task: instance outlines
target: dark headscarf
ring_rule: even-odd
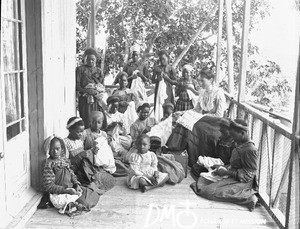
[[[97,51],[93,48],[89,48],[85,50],[84,55],[85,56],[91,55],[95,55],[96,58],[98,54]]]

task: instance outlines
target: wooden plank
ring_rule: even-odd
[[[227,60],[228,80],[228,92],[233,94],[234,92],[234,83],[233,58],[233,40],[232,35],[233,37],[232,26],[232,13],[231,6],[232,8],[231,0],[225,0],[226,4],[226,20],[227,40]]]
[[[222,39],[223,21],[223,16],[224,4],[224,0],[219,0],[219,7],[218,12],[219,10],[218,23],[218,32],[217,45],[217,49],[216,66],[216,80],[217,86],[220,82],[221,64],[221,55]]]
[[[243,16],[244,14],[243,23],[242,43],[241,54],[242,52],[242,54],[240,66],[239,81],[238,101],[240,103],[245,101],[245,92],[246,76],[246,72],[248,56],[248,38],[250,19],[250,12],[251,0],[244,0],[244,9]]]
[[[139,190],[132,190],[127,187],[126,182],[126,177],[116,179],[116,186],[101,197],[99,202],[91,212],[71,218],[64,215],[59,215],[55,209],[38,210],[32,218],[27,222],[26,228],[52,228],[57,227],[70,228],[144,228],[187,228],[192,223],[196,223],[189,228],[241,228],[241,224],[245,228],[278,228],[263,207],[258,208],[253,212],[249,212],[246,207],[228,203],[212,201],[203,198],[196,195],[189,186],[194,181],[189,174],[180,184],[172,185],[167,184],[163,187],[155,189],[142,194]],[[188,214],[184,214],[187,210]]]

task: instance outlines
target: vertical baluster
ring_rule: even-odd
[[[273,163],[272,164],[271,186],[270,205],[273,208],[278,208],[278,203],[279,202],[275,203],[275,199],[280,183],[282,175],[283,175],[282,170],[282,158],[284,151],[284,136],[280,134],[275,131],[274,136],[274,140],[272,158]]]
[[[268,162],[268,148],[267,129],[267,125],[263,123],[259,149],[260,157],[260,165],[259,184],[259,190],[260,194],[268,204],[269,200],[269,199],[267,191],[268,173],[269,172],[268,169],[269,165]]]

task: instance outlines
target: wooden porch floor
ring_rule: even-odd
[[[251,228],[255,229],[266,228],[278,228],[275,223],[263,207],[256,208],[254,212],[250,212],[244,207],[233,204],[210,201],[195,195],[189,186],[193,181],[192,177],[189,176],[180,183],[174,186],[168,185],[143,193],[137,190],[131,190],[126,187],[126,178],[117,178],[117,184],[113,189],[101,196],[100,200],[97,206],[93,208],[91,212],[71,218],[65,215],[61,215],[54,209],[37,210],[27,223],[25,228],[125,228],[177,228],[202,228],[206,229],[215,228],[238,229],[242,228],[246,229]]]

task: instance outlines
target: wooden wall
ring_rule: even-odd
[[[28,77],[29,111],[30,152],[31,184],[36,190],[40,190],[42,162],[47,158],[43,150],[43,142],[46,137],[50,135],[55,134],[66,137],[67,132],[65,127],[68,119],[76,114],[75,105],[75,65],[76,61],[75,57],[76,51],[76,10],[75,6],[76,2],[72,0],[26,0],[27,60]]]
[[[76,37],[76,17],[75,0],[42,0],[42,45],[43,55],[44,103],[44,132],[46,137],[54,133],[65,137],[67,132],[65,127],[68,119],[76,114],[75,105],[75,73]]]

